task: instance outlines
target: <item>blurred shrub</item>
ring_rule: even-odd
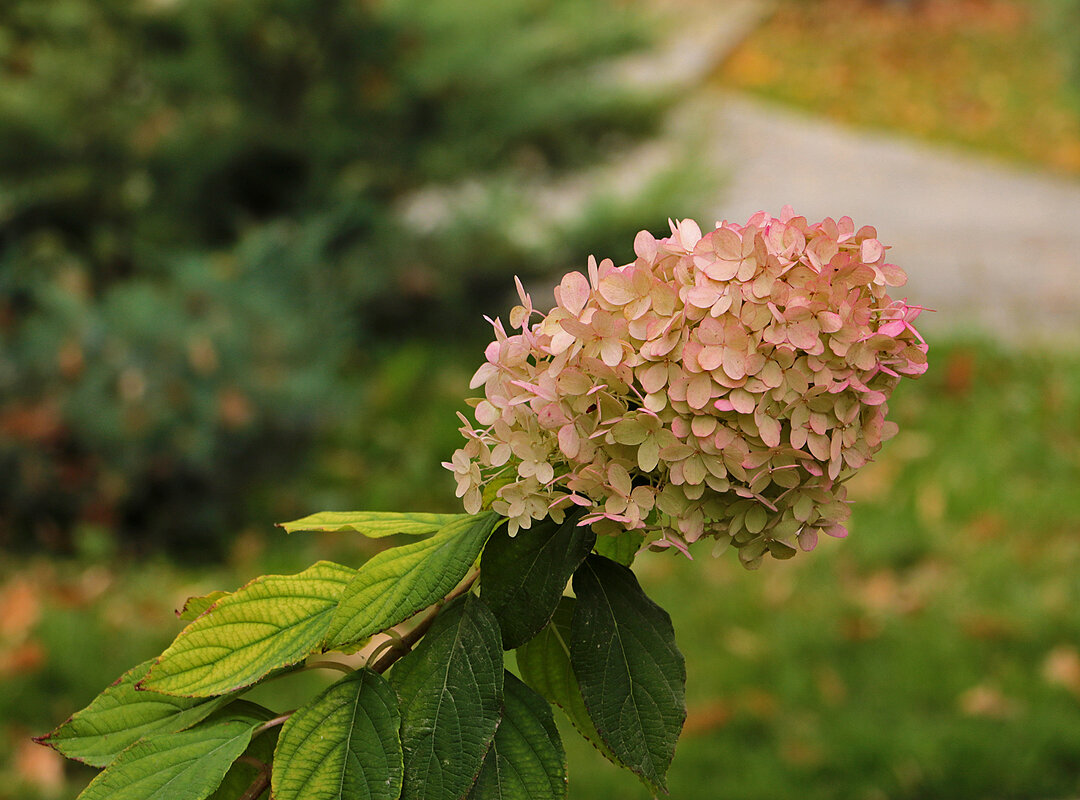
[[[0,268],[0,289],[9,304],[0,374],[6,400],[0,412],[0,502],[8,536],[31,531],[48,545],[66,548],[69,532],[82,522],[115,528],[148,546],[172,545],[179,552],[213,554],[207,547],[226,526],[239,524],[243,497],[254,482],[287,474],[312,432],[315,406],[329,388],[345,342],[333,321],[322,318],[323,305],[289,235],[268,227],[230,252],[174,257],[154,276],[137,275],[94,294],[89,269],[54,237],[42,236]]]
[[[114,526],[131,541],[213,556],[212,542],[244,513],[243,499],[254,484],[296,472],[307,446],[349,402],[333,392],[342,365],[372,344],[416,332],[446,334],[502,296],[510,274],[539,275],[615,240],[630,241],[642,218],[664,218],[684,186],[665,178],[642,194],[588,194],[572,216],[547,214],[531,187],[586,166],[655,129],[661,103],[595,79],[601,62],[643,44],[642,24],[606,0],[327,0],[10,0],[0,35],[0,544],[70,548],[73,530],[86,523]]]

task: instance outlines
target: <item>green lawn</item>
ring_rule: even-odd
[[[688,666],[689,721],[670,774],[671,796],[679,800],[834,799],[1055,799],[1080,793],[1080,355],[1004,351],[982,344],[931,342],[931,371],[921,381],[901,386],[890,406],[902,431],[852,486],[855,514],[850,539],[823,541],[817,552],[747,574],[729,554],[714,561],[704,551],[693,564],[670,554],[643,554],[636,564],[646,590],[671,613]],[[298,569],[317,556],[356,563],[366,555],[361,543],[348,537],[290,538],[272,530],[241,534],[229,564],[214,572],[88,557],[63,564],[5,562],[0,572],[0,799],[72,798],[89,773],[42,757],[24,738],[54,725],[132,664],[156,653],[179,627],[167,615],[187,595],[235,585],[261,572]],[[432,508],[441,493],[451,502],[451,480],[436,467],[454,441],[454,412],[475,358],[415,350],[403,353],[377,373],[352,439],[320,467],[321,500],[341,503],[353,474],[354,506],[402,504],[377,465],[425,487],[418,502]],[[618,772],[566,727],[572,798],[646,798],[633,777]],[[410,455],[401,454],[385,437],[413,439]]]

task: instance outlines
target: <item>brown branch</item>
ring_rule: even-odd
[[[276,717],[263,723],[255,729],[252,735],[253,738],[274,727],[280,726],[286,721],[295,713],[295,709],[294,709]]]
[[[238,761],[252,765],[258,769],[258,773],[244,792],[239,798],[239,800],[256,800],[270,787],[271,781],[271,773],[269,765],[259,760],[249,756],[242,756]]]
[[[346,674],[351,674],[356,671],[350,666],[342,662],[327,659],[318,661],[308,662],[304,665],[304,669],[330,669],[337,670]]]
[[[412,646],[416,644],[427,632],[444,606],[453,600],[468,592],[479,576],[479,569],[466,578],[464,582],[433,607],[429,613],[411,630],[405,634],[385,652],[371,668],[374,672],[383,673],[396,661],[411,651]]]

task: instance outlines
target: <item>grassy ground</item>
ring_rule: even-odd
[[[1080,793],[1080,399],[1080,356],[1004,352],[979,343],[932,343],[932,372],[898,392],[891,409],[902,430],[851,488],[857,502],[851,538],[824,542],[816,552],[746,574],[730,556],[689,562],[669,555],[644,555],[637,566],[646,589],[671,613],[687,660],[689,719],[670,776],[672,798],[695,800],[938,798],[956,800],[1064,798]],[[348,537],[284,540],[283,534],[251,531],[238,537],[230,563],[215,572],[89,558],[65,564],[3,564],[0,576],[0,799],[72,798],[89,773],[61,763],[25,739],[54,725],[133,663],[156,653],[178,629],[168,615],[188,594],[235,585],[260,572],[293,570],[320,556],[357,564],[366,552]],[[390,415],[397,436],[414,435],[414,455],[390,464],[428,486],[429,498],[451,486],[435,467],[454,435],[453,413],[470,367],[447,356],[412,352],[374,379],[380,399],[357,416],[412,404],[412,416]],[[646,798],[634,779],[611,768],[567,727],[572,798]],[[358,427],[353,457],[323,467],[341,471],[336,492],[342,492],[348,474],[364,474],[391,457],[379,429]],[[355,506],[370,504],[364,484],[355,483]],[[419,396],[410,375],[420,375],[433,390]],[[369,484],[379,492],[390,492],[380,479]]]
[[[748,91],[859,126],[905,132],[928,139],[953,143],[1080,176],[1080,118],[1065,92],[1064,62],[1039,0],[919,0],[909,3],[874,0],[781,0],[774,15],[732,54],[713,79],[721,85]]]

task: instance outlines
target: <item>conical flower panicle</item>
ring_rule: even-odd
[[[682,549],[706,536],[737,547],[743,564],[756,567],[767,552],[782,559],[815,546],[819,533],[844,537],[848,510],[843,482],[870,459],[897,428],[886,420],[887,400],[902,376],[918,376],[927,370],[927,346],[912,324],[921,309],[890,298],[886,289],[906,283],[904,271],[885,261],[885,250],[873,227],[856,228],[849,217],[812,224],[786,208],[778,220],[761,211],[742,226],[725,222],[703,236],[692,219],[671,225],[671,236],[658,240],[644,230],[635,239],[636,260],[620,267],[590,259],[586,275],[569,272],[555,290],[556,306],[546,315],[538,313],[518,281],[521,304],[510,312],[511,334],[495,319],[495,337],[470,385],[484,390],[484,398],[472,401],[476,426],[462,416],[467,442],[446,466],[454,471],[467,511],[479,511],[487,495],[492,509],[508,518],[512,534],[549,515],[558,520],[572,504],[587,509],[582,522],[605,534],[638,529],[654,545]]]

